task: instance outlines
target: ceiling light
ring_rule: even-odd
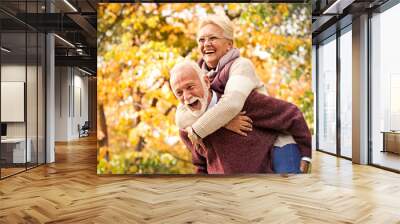
[[[90,76],[93,75],[87,71],[84,70],[78,67],[78,71],[79,70],[84,73]]]
[[[78,10],[69,2],[67,1],[69,0],[64,0],[64,1],[73,11],[78,12]]]
[[[75,48],[75,45],[74,45],[65,39],[60,36],[56,34],[54,34],[55,36],[56,37],[68,45],[74,48]]]
[[[1,51],[3,51],[7,53],[10,53],[12,51],[6,48],[2,47],[1,46]]]
[[[325,10],[324,11],[322,14],[326,15],[333,14],[337,15],[338,14],[342,14],[344,9],[346,8],[354,2],[356,0],[337,0]]]

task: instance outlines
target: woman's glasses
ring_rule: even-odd
[[[222,39],[226,39],[223,37],[212,36],[208,37],[201,37],[198,39],[198,43],[202,45],[206,43],[207,42],[211,42],[209,43],[214,44],[217,40]]]

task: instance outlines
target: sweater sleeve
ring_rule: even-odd
[[[259,87],[261,82],[256,75],[254,67],[250,60],[243,58],[238,58],[232,65],[229,72],[229,78],[225,87],[224,93],[216,105],[204,113],[197,121],[193,123],[192,127],[196,134],[202,138],[204,138],[225,125],[230,121],[241,111],[248,96],[252,90]]]
[[[192,155],[192,162],[193,164],[196,168],[196,173],[199,174],[207,174],[207,162],[205,157],[204,157],[200,154],[194,149],[192,144],[188,137],[187,132],[180,130],[179,133],[181,139],[190,151]]]
[[[178,128],[180,129],[184,129],[192,125],[198,118],[199,117],[194,116],[188,109],[181,104],[180,103],[177,107],[177,108],[175,116],[175,122]]]
[[[247,111],[247,115],[253,120],[253,127],[258,128],[273,130],[283,133],[286,133],[292,135],[294,140],[299,146],[302,157],[307,157],[311,158],[311,134],[306,122],[301,111],[300,111],[298,107],[291,103],[261,94],[253,91],[249,97],[250,100],[246,101],[245,110]]]

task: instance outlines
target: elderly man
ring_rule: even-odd
[[[220,174],[249,173],[273,173],[271,151],[277,138],[280,133],[284,133],[291,134],[299,146],[300,150],[297,155],[287,161],[294,160],[293,165],[298,168],[300,163],[300,157],[303,156],[311,157],[311,135],[302,114],[298,108],[290,103],[261,94],[256,91],[252,91],[245,102],[243,109],[253,122],[253,130],[246,136],[240,136],[224,128],[221,128],[204,138],[204,145],[200,147],[193,146],[186,131],[180,130],[180,136],[184,143],[190,150],[192,154],[193,163],[196,167],[198,173]],[[171,77],[170,81],[173,92],[180,102],[179,107],[186,107],[192,112],[191,117],[186,117],[189,123],[194,121],[206,111],[215,105],[221,96],[221,95],[210,89],[210,82],[208,76],[204,75],[199,67],[195,62],[185,61],[176,65],[171,71]],[[189,132],[193,129],[189,128]]]

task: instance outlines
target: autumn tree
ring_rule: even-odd
[[[196,34],[199,19],[209,13],[226,13],[235,24],[235,46],[239,48],[242,56],[250,58],[254,64],[258,74],[265,84],[270,95],[292,102],[302,110],[310,127],[312,127],[313,109],[313,95],[311,91],[311,13],[308,5],[304,4],[160,4],[153,3],[142,4],[122,4],[112,3],[98,5],[98,95],[99,119],[98,136],[100,145],[98,153],[98,173],[193,173],[190,153],[179,140],[177,127],[174,122],[176,107],[178,103],[169,86],[169,71],[178,60],[185,57],[198,60],[200,56],[197,49]]]

